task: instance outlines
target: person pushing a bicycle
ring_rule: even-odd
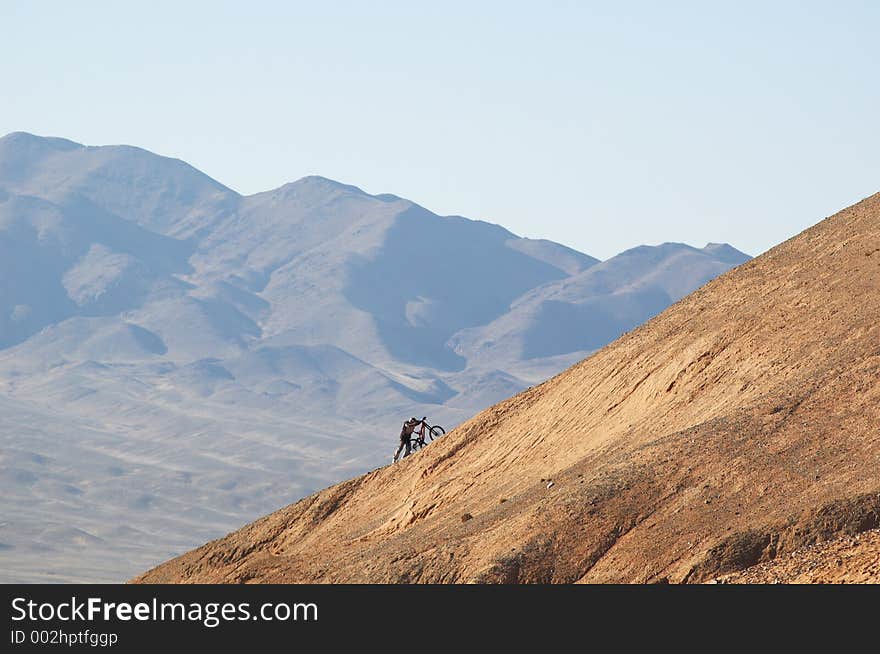
[[[401,452],[405,448],[404,458],[411,453],[411,439],[415,428],[423,421],[413,417],[404,422],[400,434],[400,444],[393,457],[393,463],[396,463]]]

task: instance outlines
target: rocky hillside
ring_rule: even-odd
[[[818,583],[880,583],[880,528],[842,536],[826,541],[820,541],[748,568],[743,571],[726,575],[711,581],[717,583],[760,584],[791,583],[795,584]]]
[[[145,573],[138,582],[700,582],[776,559],[817,542],[878,527],[880,510],[880,193],[849,208],[715,280],[570,369],[484,411],[416,455],[317,493]]]

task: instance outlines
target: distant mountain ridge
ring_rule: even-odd
[[[402,418],[418,413],[451,427],[481,409],[562,370],[748,257],[725,244],[696,249],[682,244],[635,248],[604,262],[551,241],[520,238],[498,225],[456,216],[442,217],[392,194],[371,195],[356,187],[313,175],[256,195],[242,196],[185,163],[130,146],[90,146],[18,132],[0,138],[0,356],[0,395],[7,403],[0,438],[10,453],[0,485],[8,500],[11,535],[0,534],[17,580],[36,580],[45,561],[63,579],[111,580],[235,525],[284,501],[386,461]],[[59,537],[69,523],[103,543],[85,553]],[[47,437],[26,436],[18,427],[25,416],[44,416]],[[135,535],[143,528],[166,535],[151,543]],[[31,502],[41,507],[31,514],[11,506]],[[64,459],[56,459],[58,440],[65,440]],[[172,514],[188,527],[169,529]],[[100,468],[82,464],[107,458]]]

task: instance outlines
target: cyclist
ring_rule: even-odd
[[[422,421],[414,417],[413,417],[403,423],[400,435],[400,444],[394,455],[392,463],[396,463],[401,452],[405,448],[404,458],[411,453],[411,441],[412,435],[415,429]]]

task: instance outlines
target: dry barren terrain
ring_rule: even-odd
[[[791,553],[751,567],[741,572],[729,574],[717,579],[715,583],[743,583],[747,584],[768,583],[880,583],[880,530],[875,529],[858,534],[844,536],[806,546]]]

